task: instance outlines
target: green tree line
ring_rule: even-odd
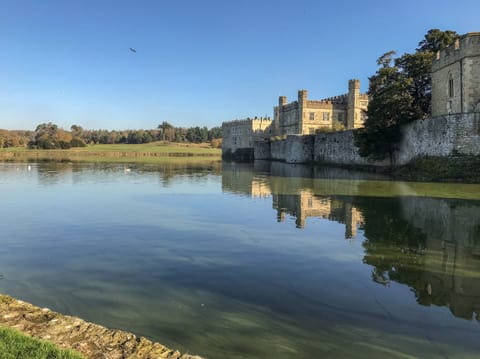
[[[67,149],[73,147],[83,147],[89,144],[143,144],[158,141],[202,143],[210,142],[213,147],[221,147],[221,127],[214,127],[209,129],[206,127],[175,127],[167,122],[163,122],[155,129],[146,130],[142,129],[134,130],[97,130],[85,129],[81,126],[77,125],[72,125],[69,131],[65,130],[50,122],[39,124],[34,131],[16,131],[0,130],[0,148],[29,146],[29,148],[44,149]]]

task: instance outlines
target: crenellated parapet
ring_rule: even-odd
[[[323,99],[319,100],[312,100],[308,101],[308,104],[313,105],[319,105],[324,104],[329,105],[333,104],[338,105],[346,105],[348,101],[348,97],[347,93],[342,95],[336,96]]]
[[[432,72],[438,71],[440,69],[453,63],[460,61],[462,58],[474,56],[480,56],[480,32],[472,32],[464,35],[455,41],[455,43],[449,46],[443,50],[437,52],[432,65]]]
[[[281,106],[280,110],[284,112],[289,112],[287,111],[295,110],[299,108],[299,105],[297,101],[294,101],[290,103],[283,106]]]
[[[431,112],[433,117],[450,114],[458,114],[465,113],[480,112],[480,32],[472,32],[464,35],[457,39],[454,44],[437,53],[433,61],[432,68],[432,108]]]
[[[237,119],[229,121],[226,121],[222,122],[222,126],[240,126],[249,125],[253,123],[271,123],[272,119],[269,117],[258,117],[256,116],[253,118],[248,117],[244,119]]]

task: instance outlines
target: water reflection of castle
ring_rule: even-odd
[[[222,175],[222,186],[224,191],[231,192],[256,198],[261,198],[272,197],[272,206],[277,212],[277,222],[284,222],[287,214],[295,218],[296,228],[303,228],[306,226],[307,218],[317,218],[330,220],[345,224],[345,238],[354,238],[356,235],[357,227],[362,225],[363,219],[361,212],[356,209],[351,203],[331,197],[315,195],[311,188],[302,184],[299,187],[296,178],[288,177],[269,177],[267,181],[265,176],[254,174],[254,172],[246,170],[244,166],[232,164]],[[309,180],[304,178],[301,181]]]
[[[363,215],[352,204],[344,201],[333,198],[316,196],[311,190],[301,190],[299,194],[290,195],[288,194],[273,194],[273,208],[277,210],[277,220],[281,222],[285,220],[285,214],[288,214],[296,218],[296,228],[304,228],[308,217],[313,217],[325,219],[345,224],[345,238],[354,238],[356,235],[357,227],[363,223]]]
[[[415,196],[415,187],[404,183],[398,183],[398,197],[394,191],[386,197],[376,197],[368,181],[357,177],[337,179],[338,173],[323,173],[320,180],[313,179],[317,174],[310,167],[277,163],[270,163],[267,169],[260,163],[253,166],[224,165],[222,176],[223,191],[256,198],[272,197],[273,207],[277,212],[277,221],[284,221],[287,214],[294,217],[298,228],[304,228],[309,217],[322,218],[345,224],[345,238],[355,237],[357,228],[361,227],[363,231],[362,245],[364,249],[363,263],[371,267],[371,279],[386,287],[390,281],[409,286],[419,305],[448,307],[455,317],[480,320],[480,215],[480,202],[476,201],[426,197],[427,193]],[[441,193],[448,193],[443,183]],[[391,190],[395,191],[395,183],[390,182],[392,186]]]

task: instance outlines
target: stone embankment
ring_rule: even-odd
[[[4,295],[0,295],[0,325],[12,328],[36,338],[49,341],[64,349],[73,349],[87,358],[98,359],[131,359],[135,358],[144,359],[202,359],[202,357],[183,354],[142,337],[138,337],[133,334],[119,330],[113,330],[91,323],[87,322],[75,317],[67,316],[54,312],[46,308],[40,308],[33,305]]]

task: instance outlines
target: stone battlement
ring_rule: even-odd
[[[294,101],[292,102],[282,106],[280,107],[284,110],[282,111],[288,111],[296,109],[298,109],[298,102],[296,101]]]
[[[432,68],[432,72],[438,71],[444,67],[448,66],[466,57],[480,56],[480,32],[472,32],[464,35],[459,38],[454,44],[449,46],[443,50],[437,52],[436,56],[433,61]]]
[[[222,122],[222,126],[225,125],[232,126],[245,125],[249,124],[253,122],[270,122],[273,120],[269,117],[259,117],[255,116],[254,118],[250,118],[248,117],[245,119],[238,119],[230,121],[226,121]]]
[[[308,103],[312,105],[321,104],[337,104],[346,105],[348,102],[348,94],[345,94],[337,96],[322,99],[320,100],[309,100]]]
[[[457,39],[455,43],[443,50],[438,52],[432,64],[432,117],[442,116],[440,115],[480,112],[480,32],[466,34]]]

